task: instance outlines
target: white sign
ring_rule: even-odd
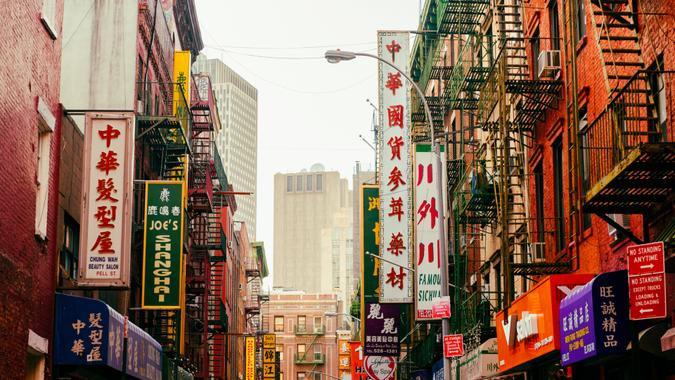
[[[441,231],[439,219],[446,217],[438,195],[438,183],[439,179],[443,188],[446,181],[446,168],[444,154],[444,146],[440,146],[441,154],[441,171],[443,178],[438,178],[437,162],[431,143],[415,144],[415,163],[413,167],[415,192],[414,218],[415,222],[415,244],[414,248],[416,269],[416,320],[427,320],[450,317],[449,302],[448,302],[447,313],[433,315],[433,306],[439,304],[441,296],[441,249],[440,240],[444,231]],[[442,204],[447,205],[445,195]]]
[[[411,215],[410,185],[412,178],[410,171],[411,148],[410,129],[409,91],[410,85],[400,72],[379,61],[378,72],[380,130],[378,143],[380,147],[379,159],[380,165],[380,254],[385,260],[381,260],[380,277],[380,303],[411,303],[413,299],[412,274],[409,269],[412,265],[410,233]],[[378,31],[378,56],[403,71],[408,73],[409,41],[409,32]]]
[[[538,334],[538,314],[532,314],[523,310],[521,319],[518,320],[517,315],[509,315],[502,324],[503,329],[507,346],[511,347],[515,345],[516,341],[520,342],[528,338]]]
[[[131,204],[133,188],[133,172],[134,126],[132,113],[117,113],[115,114],[87,114],[85,125],[85,142],[83,180],[83,192],[80,239],[79,284],[93,286],[116,286],[121,287],[129,285],[129,261],[131,245]]]
[[[364,365],[366,372],[371,379],[378,380],[392,380],[395,378],[396,368],[396,359],[392,356],[365,356]]]

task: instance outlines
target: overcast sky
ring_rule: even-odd
[[[372,109],[365,99],[370,99],[377,105],[376,61],[367,57],[334,65],[322,59],[325,49],[338,49],[376,53],[376,30],[416,30],[421,0],[257,0],[195,0],[206,55],[210,58],[219,58],[258,89],[258,171],[257,240],[264,240],[270,271],[273,267],[273,177],[275,173],[299,171],[308,168],[314,163],[321,163],[329,170],[336,170],[351,180],[355,162],[360,161],[363,169],[372,169],[374,159],[372,149],[359,138],[360,134],[372,141],[371,126]]]

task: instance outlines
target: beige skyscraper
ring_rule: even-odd
[[[193,67],[194,72],[205,72],[210,75],[215,96],[222,127],[215,139],[216,145],[229,181],[234,187],[235,191],[252,192],[252,195],[237,197],[237,210],[235,218],[244,221],[248,228],[251,240],[255,240],[256,228],[257,153],[257,114],[258,110],[257,89],[221,61],[217,59],[207,59],[206,55],[200,54]]]
[[[337,171],[325,171],[322,165],[316,163],[310,170],[293,173],[279,173],[275,175],[274,198],[274,286],[298,289],[311,293],[337,293],[340,301],[349,300],[348,295],[352,288],[352,267],[344,264],[351,263],[352,237],[351,205],[352,199],[347,180],[340,177]]]

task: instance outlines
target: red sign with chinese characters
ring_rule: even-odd
[[[352,380],[363,380],[368,378],[363,363],[363,359],[364,357],[363,352],[362,345],[360,341],[349,341],[351,356],[350,360],[351,374]]]
[[[448,358],[453,357],[464,356],[463,338],[463,334],[453,334],[451,335],[447,335],[443,337],[444,357]]]
[[[665,258],[664,253],[664,242],[654,242],[649,244],[636,245],[627,247],[628,259],[628,266],[629,276],[633,276],[638,275],[654,273],[663,273],[665,268],[664,263]]]
[[[413,288],[412,283],[413,274],[409,271],[413,264],[412,257],[410,222],[412,217],[410,197],[411,176],[410,167],[411,156],[409,94],[409,85],[401,72],[408,72],[409,32],[379,31],[378,36],[378,57],[396,67],[380,62],[378,68],[379,107],[380,113],[380,130],[378,143],[382,148],[379,153],[380,171],[380,235],[381,239],[380,254],[384,259],[381,263],[379,284],[380,288],[379,303],[412,303]]]
[[[85,151],[83,177],[83,190],[78,281],[80,285],[124,287],[129,285],[129,259],[131,243],[131,205],[133,178],[133,162],[134,132],[133,113],[120,113],[118,114],[87,114],[85,121]]]

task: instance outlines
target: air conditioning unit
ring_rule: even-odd
[[[545,243],[543,242],[534,242],[530,243],[530,251],[531,257],[533,262],[545,262],[546,258],[546,254]]]
[[[557,79],[560,74],[561,67],[560,50],[544,50],[539,54],[538,61],[538,69],[539,67],[538,77],[541,79]]]

